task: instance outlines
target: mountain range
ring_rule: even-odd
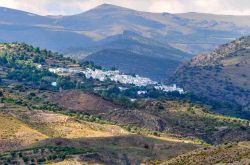
[[[250,26],[247,20],[250,16],[224,16],[207,14],[193,13],[174,14],[166,13],[153,13],[138,11],[108,4],[104,4],[83,13],[67,16],[42,16],[31,13],[5,8],[0,8],[0,42],[25,42],[37,46],[60,52],[70,56],[87,60],[91,60],[108,68],[112,67],[116,67],[122,71],[146,76],[158,81],[166,80],[174,71],[179,64],[185,60],[191,59],[196,53],[207,52],[218,46],[243,35],[249,34]]]

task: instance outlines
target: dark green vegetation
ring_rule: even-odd
[[[193,58],[191,62],[185,64],[178,69],[174,77],[172,82],[175,82],[186,90],[191,92],[197,96],[200,97],[200,101],[209,104],[213,106],[214,111],[219,112],[223,114],[245,118],[250,119],[250,74],[250,37],[244,37],[222,46],[207,55],[200,55],[194,58]]]
[[[1,80],[0,87],[0,118],[2,122],[0,126],[0,159],[2,163],[17,164],[21,162],[38,163],[74,160],[81,162],[93,162],[109,164],[138,164],[145,162],[159,163],[193,150],[205,146],[229,142],[250,140],[250,133],[249,120],[227,117],[209,112],[207,107],[192,102],[193,95],[188,94],[182,95],[175,93],[166,94],[156,90],[149,86],[140,88],[132,85],[121,86],[123,85],[108,80],[103,82],[93,79],[87,79],[83,74],[54,74],[48,71],[50,67],[101,68],[90,62],[79,62],[55,53],[37,48],[24,44],[0,44],[0,61],[1,67],[0,76]],[[148,94],[140,97],[134,93],[139,90],[147,90]],[[129,88],[124,91],[119,91],[119,86]],[[58,86],[52,87],[51,82],[57,82]],[[136,98],[136,101],[131,101],[130,98]]]

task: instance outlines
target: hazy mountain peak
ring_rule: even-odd
[[[124,7],[123,7],[110,4],[105,3],[103,4],[98,6],[92,9],[91,9],[88,11],[87,12],[94,11],[98,11],[102,12],[109,11],[115,12],[113,11],[127,11],[132,10]]]
[[[86,13],[96,12],[100,13],[99,12],[103,14],[104,13],[115,12],[120,11],[118,12],[125,11],[134,11],[131,9],[123,7],[110,4],[105,3],[103,4],[98,6],[92,9],[88,10],[88,11],[83,13],[83,14]]]
[[[123,7],[111,4],[105,3],[103,3],[103,4],[96,7],[97,8],[110,8],[108,9],[113,8],[123,8]]]
[[[135,32],[128,30],[124,30],[123,33],[123,35],[128,36],[139,36],[139,34]]]

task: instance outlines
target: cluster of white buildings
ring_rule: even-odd
[[[158,83],[157,82],[150,79],[149,78],[141,77],[137,75],[136,76],[128,75],[122,73],[117,70],[114,71],[110,70],[101,70],[97,69],[93,70],[88,68],[83,70],[84,69],[68,68],[49,68],[49,71],[56,74],[71,74],[82,73],[88,78],[98,79],[100,81],[104,81],[108,79],[109,79],[112,81],[118,82],[124,84],[132,84],[136,86],[144,86],[153,85],[156,89],[161,90],[166,92],[170,92],[177,91],[180,93],[184,93],[184,91],[182,88],[178,88],[175,84],[172,86],[163,85]],[[140,92],[140,94],[143,94],[143,92]]]
[[[120,73],[118,70],[113,71],[109,70],[106,70],[108,71],[96,69],[94,70],[88,68],[84,70],[79,69],[67,68],[49,68],[49,71],[56,74],[71,73],[69,74],[82,73],[87,77],[85,78],[90,78],[97,79],[101,81],[106,81],[104,80],[110,79],[110,80],[124,84],[133,84],[137,86],[145,86],[150,85],[157,84],[157,82],[151,80],[151,79],[143,77],[137,76],[139,75],[133,76]]]
[[[153,86],[157,89],[160,90],[167,92],[172,92],[177,91],[181,94],[185,93],[183,89],[176,86],[176,84],[174,84],[171,86],[164,85],[160,84],[162,85]]]

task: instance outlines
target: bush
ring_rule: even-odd
[[[23,157],[23,155],[20,151],[19,156],[19,157]]]
[[[29,160],[29,158],[27,157],[23,157],[23,161],[26,162],[30,161]]]
[[[66,154],[64,153],[60,153],[58,156],[58,158],[65,159],[66,158]]]
[[[46,159],[44,158],[39,158],[37,161],[41,163],[46,161]]]

